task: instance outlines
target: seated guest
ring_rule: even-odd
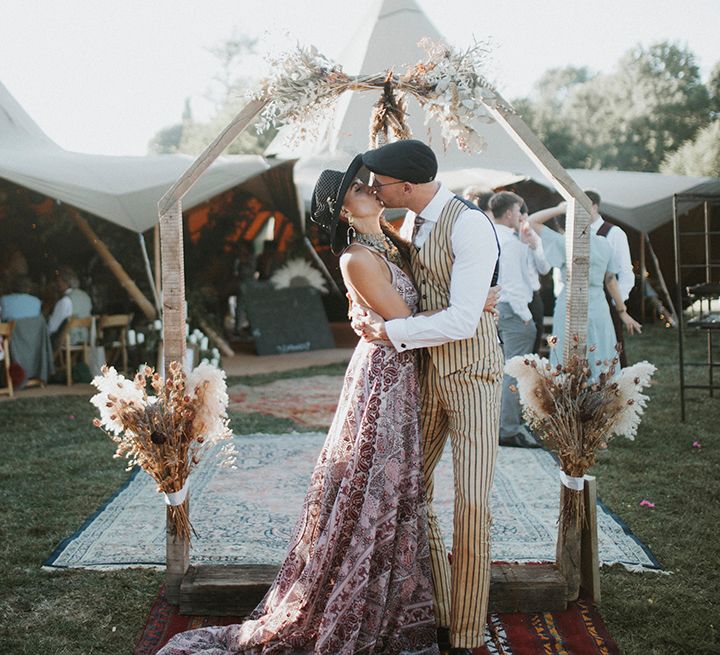
[[[92,311],[92,303],[89,295],[79,288],[79,279],[71,267],[63,266],[57,270],[57,284],[62,296],[56,303],[48,320],[48,331],[55,346],[61,332],[61,328],[70,317],[83,318],[90,316]],[[71,332],[71,344],[81,343],[84,339],[86,330],[80,328]]]
[[[41,303],[40,299],[32,294],[33,288],[32,280],[26,275],[18,275],[15,279],[11,293],[0,296],[0,319],[4,322],[12,321],[39,316],[41,312]]]

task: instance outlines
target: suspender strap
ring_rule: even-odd
[[[613,226],[614,225],[604,220],[602,224],[599,228],[597,232],[598,235],[603,237],[607,237],[607,235],[610,230]]]

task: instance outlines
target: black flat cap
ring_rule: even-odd
[[[356,155],[345,172],[328,169],[322,171],[316,183],[311,202],[311,220],[321,226],[330,236],[332,253],[339,254],[342,250],[345,242],[343,235],[338,233],[339,216],[346,193],[362,167],[362,155]]]
[[[424,143],[418,140],[411,139],[397,141],[366,152],[362,156],[362,162],[368,169],[374,173],[417,184],[430,182],[434,180],[438,169],[437,159],[433,151]]]

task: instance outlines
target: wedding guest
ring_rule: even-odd
[[[620,227],[604,220],[599,212],[601,200],[600,195],[591,189],[584,192],[592,202],[590,230],[595,234],[606,238],[612,249],[617,267],[617,278],[620,295],[623,306],[627,301],[635,283],[635,278],[627,236]],[[607,291],[606,298],[609,306],[614,328],[616,341],[621,344],[620,361],[622,367],[628,366],[624,348],[623,322],[617,309],[618,306]]]
[[[594,379],[604,368],[603,362],[612,360],[617,353],[615,348],[616,340],[609,308],[605,295],[605,288],[613,299],[621,321],[630,335],[641,330],[641,326],[628,313],[623,301],[617,277],[619,268],[608,240],[591,231],[589,264],[587,346],[595,348],[588,356],[589,365]],[[557,206],[533,213],[529,218],[530,223],[537,233],[541,236],[547,258],[551,265],[560,269],[564,281],[567,281],[565,235],[557,232],[544,225],[550,219],[565,213],[565,202]],[[551,364],[563,363],[564,352],[566,303],[567,284],[565,283],[556,301],[553,317],[553,334],[559,339],[549,355]]]
[[[494,195],[489,202],[493,213],[500,246],[499,275],[498,282],[501,288],[497,309],[499,316],[498,326],[506,361],[515,356],[532,352],[537,332],[530,307],[533,296],[532,282],[527,259],[534,257],[545,271],[550,269],[544,256],[542,243],[538,236],[522,218],[521,209],[525,203],[522,197],[512,192],[502,191]],[[527,447],[539,447],[538,442],[524,424],[518,394],[512,388],[516,380],[505,373],[503,380],[499,443],[504,446]]]
[[[527,265],[529,278],[533,294],[529,307],[536,329],[536,338],[531,352],[538,353],[540,349],[544,332],[544,318],[545,310],[541,292],[541,285],[540,276],[548,273],[552,268],[544,255],[542,249],[534,248],[527,248]],[[527,229],[531,229],[528,221],[529,217],[528,205],[524,202],[521,208],[521,225],[527,225]]]
[[[20,275],[15,278],[11,293],[0,296],[0,319],[4,322],[39,316],[41,312],[41,302],[39,298],[32,294],[33,286],[31,279],[26,275]]]
[[[490,200],[495,194],[495,192],[487,190],[482,186],[468,186],[463,192],[463,197],[477,205],[479,209],[483,211],[490,219],[493,219],[492,211],[490,207]]]
[[[62,296],[56,303],[48,320],[48,331],[55,347],[55,342],[59,337],[62,328],[66,320],[72,317],[83,318],[90,316],[92,312],[92,302],[89,295],[80,288],[79,279],[73,269],[67,266],[62,266],[57,270],[56,278],[58,289]],[[71,336],[71,343],[82,343],[86,337],[84,328],[73,329]]]

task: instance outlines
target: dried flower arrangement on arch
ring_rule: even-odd
[[[297,128],[291,136],[292,143],[299,142],[311,135],[315,136],[324,124],[327,112],[345,91],[378,90],[382,92],[371,121],[371,143],[376,143],[392,132],[396,138],[409,138],[410,131],[406,123],[405,95],[414,97],[425,111],[427,119],[433,118],[440,124],[445,145],[454,140],[460,149],[477,153],[484,147],[484,140],[474,127],[476,121],[492,122],[485,108],[496,107],[512,113],[512,108],[502,102],[495,89],[485,76],[488,48],[486,44],[479,43],[465,50],[459,50],[424,38],[419,45],[425,49],[428,57],[398,76],[393,70],[371,75],[351,76],[343,72],[342,67],[321,54],[315,47],[299,47],[270,61],[273,72],[262,84],[252,97],[269,99],[261,114],[258,130],[262,131],[273,125],[288,124]]]

